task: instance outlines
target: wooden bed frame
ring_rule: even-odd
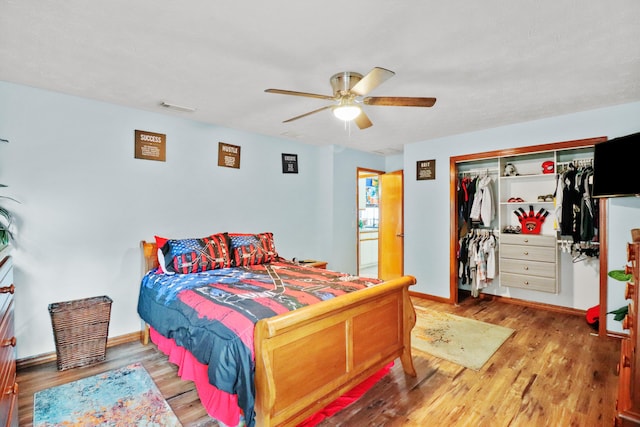
[[[416,376],[411,353],[411,331],[417,319],[409,295],[408,287],[417,282],[413,276],[404,276],[378,285],[305,307],[257,322],[254,334],[256,369],[255,375],[256,397],[256,426],[295,425],[322,409],[330,403],[399,357],[405,373],[411,376]],[[145,273],[157,265],[156,243],[142,241]],[[148,343],[148,325],[144,334]]]

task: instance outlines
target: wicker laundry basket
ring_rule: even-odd
[[[57,368],[61,371],[71,368],[90,365],[104,360],[106,356],[106,348],[112,300],[107,296],[95,297],[65,302],[52,303],[48,307],[51,318],[56,346]]]

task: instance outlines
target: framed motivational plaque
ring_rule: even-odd
[[[135,130],[134,155],[135,158],[160,161],[166,161],[166,135],[157,133],[139,130]]]
[[[436,164],[436,160],[425,160],[417,162],[417,180],[430,180],[435,179],[436,175],[435,168]]]
[[[218,166],[240,169],[240,155],[241,147],[239,146],[219,142],[218,159]]]
[[[298,158],[297,154],[292,154],[282,153],[282,173],[289,173],[298,174]]]

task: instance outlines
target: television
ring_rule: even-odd
[[[619,197],[640,195],[640,158],[637,154],[640,147],[640,132],[597,143],[594,147],[592,197]]]

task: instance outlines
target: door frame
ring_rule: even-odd
[[[458,269],[457,252],[458,234],[457,177],[457,164],[461,162],[516,155],[545,151],[551,151],[592,146],[600,142],[606,141],[608,137],[597,137],[585,139],[506,149],[450,157],[450,280],[450,294],[449,303],[458,304]],[[599,199],[599,205],[600,209],[599,230],[600,254],[599,252],[600,273],[600,318],[606,317],[607,282],[607,260],[608,256],[607,239],[607,218],[606,199]],[[607,334],[604,321],[599,324],[599,335],[603,337]]]
[[[361,177],[376,176],[382,175],[387,172],[368,168],[358,167],[356,169],[356,207],[355,211],[356,219],[355,217],[356,231],[356,275],[360,275],[360,238],[359,215],[359,204],[360,198],[359,181]],[[378,263],[380,258],[378,253]]]

